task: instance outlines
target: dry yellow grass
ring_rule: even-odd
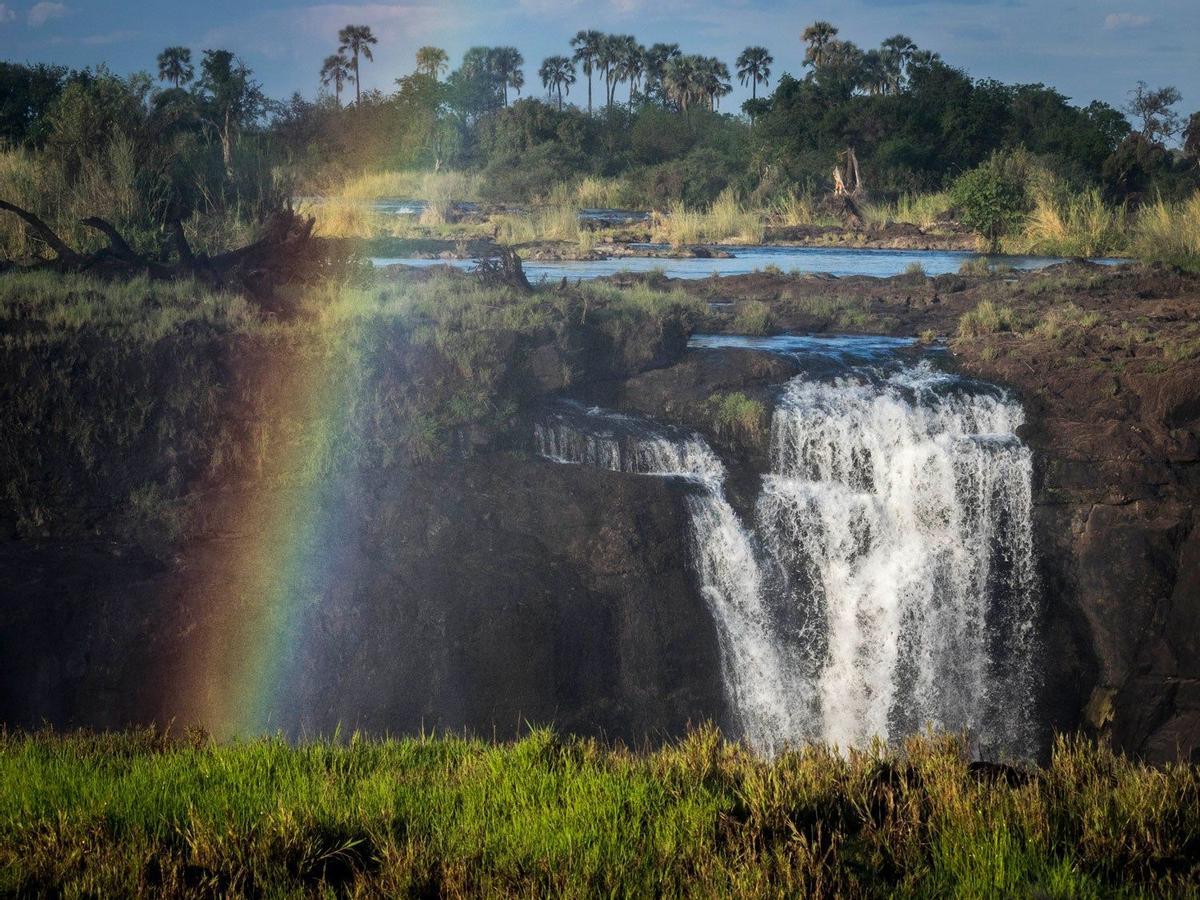
[[[1200,190],[1181,203],[1165,203],[1161,199],[1142,208],[1138,215],[1133,231],[1133,248],[1135,255],[1145,260],[1166,262],[1194,269],[1200,269]]]
[[[678,245],[709,241],[727,241],[732,243],[753,244],[763,241],[765,229],[765,211],[746,209],[731,189],[725,189],[707,210],[689,208],[681,203],[674,204],[666,214],[656,214],[652,220],[653,240]]]

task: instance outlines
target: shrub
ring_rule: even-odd
[[[1133,245],[1134,253],[1143,260],[1168,263],[1200,272],[1200,190],[1187,200],[1179,203],[1166,203],[1161,199],[1142,208],[1137,217]]]
[[[731,327],[736,333],[750,335],[767,335],[773,330],[774,325],[770,307],[762,301],[746,301],[739,304]]]
[[[950,190],[950,197],[963,223],[986,239],[991,250],[998,251],[1002,237],[1014,229],[1024,219],[1027,203],[1024,186],[1005,167],[998,156],[988,162],[965,173],[955,180]]]

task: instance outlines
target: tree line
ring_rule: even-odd
[[[322,93],[271,100],[249,67],[228,50],[167,47],[157,58],[158,89],[146,73],[120,77],[102,67],[77,72],[54,66],[0,63],[0,142],[35,149],[61,166],[69,182],[86,157],[100,155],[118,138],[138,144],[146,190],[173,208],[220,205],[226,198],[265,203],[281,193],[279,173],[318,187],[344,173],[375,168],[463,167],[481,170],[499,199],[526,199],[553,179],[625,175],[650,203],[703,202],[729,187],[761,199],[792,189],[826,190],[838,155],[852,147],[868,188],[885,196],[936,189],[999,152],[1023,148],[1075,183],[1101,186],[1113,201],[1194,190],[1200,156],[1200,114],[1180,117],[1178,90],[1138,84],[1123,110],[1098,101],[1079,107],[1049,86],[976,80],[901,34],[865,50],[842,38],[834,24],[815,21],[797,37],[804,51],[802,71],[775,76],[773,52],[762,46],[747,46],[732,64],[667,43],[642,44],[633,36],[582,29],[535,70],[546,100],[527,97],[524,56],[513,45],[468,48],[455,68],[443,48],[420,47],[412,70],[387,92],[362,88],[362,72],[384,48],[365,24],[342,27],[319,70]],[[721,109],[735,77],[751,91],[738,114]]]

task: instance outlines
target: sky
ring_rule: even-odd
[[[321,60],[336,49],[336,32],[346,24],[368,24],[379,39],[374,62],[363,64],[363,88],[393,89],[396,78],[412,71],[415,49],[429,43],[446,49],[455,63],[470,45],[512,44],[525,55],[526,95],[544,95],[535,73],[544,56],[568,51],[568,38],[582,28],[633,34],[645,45],[658,41],[678,42],[685,51],[718,56],[730,65],[746,45],[765,45],[775,57],[771,86],[781,72],[802,73],[803,49],[798,35],[812,20],[825,19],[840,27],[840,36],[867,48],[900,31],[974,77],[1050,84],[1082,106],[1096,98],[1121,107],[1138,79],[1155,86],[1173,83],[1184,95],[1178,111],[1185,115],[1200,108],[1200,0],[851,0],[812,2],[776,0],[515,0],[506,4],[466,0],[349,3],[253,2],[246,0],[159,0],[153,3],[124,3],[113,0],[1,0],[0,5],[0,58],[11,61],[57,63],[79,68],[103,63],[120,73],[154,69],[156,54],[166,45],[183,44],[199,51],[217,47],[234,50],[253,70],[271,96],[316,95]],[[723,107],[733,110],[750,92],[737,85]],[[581,77],[569,98],[581,103],[587,92]]]

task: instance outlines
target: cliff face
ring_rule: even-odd
[[[456,727],[509,735],[528,721],[634,740],[671,734],[708,717],[727,723],[714,625],[690,573],[684,486],[664,480],[550,463],[519,452],[527,426],[471,436],[473,456],[443,463],[367,468],[356,479],[327,485],[327,501],[355,510],[334,537],[354,563],[309,602],[303,626],[321,639],[292,649],[281,707],[305,711],[280,722],[281,727],[327,730],[338,724],[393,731]],[[845,330],[837,309],[870,310],[862,330],[952,332],[960,316],[985,299],[1014,310],[1019,327],[958,340],[951,365],[1018,391],[1029,417],[1022,436],[1036,453],[1037,536],[1045,604],[1044,720],[1055,729],[1087,728],[1155,761],[1196,754],[1200,738],[1200,437],[1200,285],[1172,274],[1081,270],[1012,280],[811,279],[761,276],[721,280],[722,297],[765,302],[780,328]],[[0,720],[11,725],[119,725],[183,719],[183,666],[194,646],[216,630],[220,594],[195,591],[195,572],[214,569],[228,548],[256,540],[251,525],[205,524],[185,545],[151,556],[130,540],[72,534],[70,540],[12,538],[0,544]],[[729,467],[729,500],[745,515],[763,465],[762,444],[718,432],[712,422],[710,397],[735,390],[766,403],[797,368],[784,358],[748,351],[682,352],[683,331],[677,329],[593,362],[590,345],[557,341],[522,352],[521,393],[528,398],[569,387],[587,400],[702,429]],[[283,502],[235,480],[221,487],[232,506]],[[72,479],[47,472],[55,490]]]
[[[686,512],[678,484],[495,454],[456,464],[378,473],[332,489],[321,501],[357,511],[336,537],[338,552],[351,558],[339,577],[308,601],[298,629],[311,638],[283,648],[287,672],[275,727],[325,733],[339,725],[393,732],[456,728],[510,736],[531,723],[553,723],[568,731],[637,740],[681,733],[689,722],[725,719],[716,636],[686,562]],[[256,541],[235,522],[198,540],[166,564],[96,543],[5,544],[0,561],[13,587],[0,630],[0,718],[9,724],[112,727],[149,721],[187,723],[188,658],[220,628],[221,582],[197,591],[195,574],[227,560],[227,547]],[[283,503],[286,497],[258,492],[224,499],[247,506]]]
[[[965,365],[980,374],[1015,385],[1024,397],[1029,419],[1024,436],[1038,459],[1037,521],[1046,603],[1047,656],[1046,701],[1051,722],[1068,728],[1080,725],[1111,737],[1117,746],[1158,761],[1196,754],[1200,746],[1200,531],[1195,526],[1200,493],[1197,406],[1200,367],[1186,364],[1169,373],[1114,373],[1084,364],[1062,366],[1060,352],[1034,343],[1011,346],[1006,356],[984,363],[972,351]]]

